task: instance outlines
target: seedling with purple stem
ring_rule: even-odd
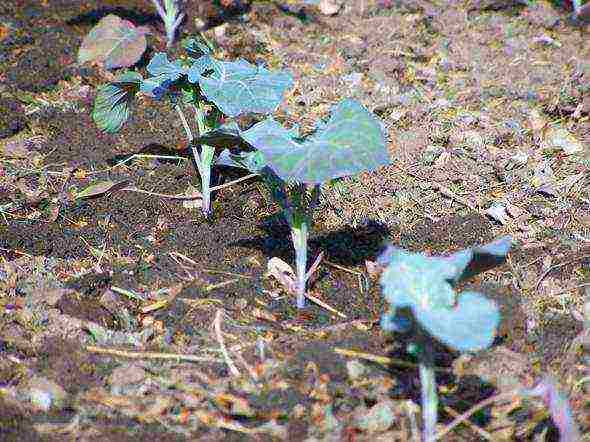
[[[317,261],[307,270],[307,246],[312,212],[319,202],[321,185],[337,178],[354,175],[362,171],[370,171],[390,162],[385,139],[380,122],[361,105],[352,99],[345,99],[334,108],[328,121],[317,123],[315,132],[304,138],[299,137],[298,128],[287,129],[270,117],[242,132],[237,126],[226,126],[208,134],[200,141],[217,144],[222,140],[226,143],[234,136],[234,141],[240,140],[253,147],[255,151],[233,154],[226,150],[221,155],[226,164],[243,167],[253,172],[261,173],[269,187],[273,197],[279,204],[290,227],[296,262],[296,291],[298,308],[304,308],[307,282],[317,266]]]
[[[495,303],[476,292],[466,291],[457,296],[453,288],[458,282],[497,265],[503,262],[512,244],[511,238],[506,236],[484,246],[466,249],[444,257],[430,257],[423,254],[411,253],[390,245],[379,258],[378,263],[385,268],[380,281],[384,295],[390,306],[389,310],[381,317],[381,325],[384,330],[402,333],[410,337],[409,352],[417,355],[422,389],[421,399],[424,424],[424,440],[428,442],[436,440],[436,431],[438,400],[434,367],[433,340],[437,340],[460,352],[469,352],[481,350],[490,346],[494,338],[500,317],[498,308]]]
[[[203,42],[191,38],[183,44],[188,56],[184,59],[169,62],[166,53],[156,53],[146,68],[151,76],[144,79],[138,72],[125,72],[114,81],[100,87],[95,100],[92,116],[100,130],[111,133],[117,132],[129,118],[131,102],[138,91],[156,100],[167,99],[177,112],[181,121],[201,179],[202,213],[208,217],[211,209],[211,169],[219,161],[223,165],[223,158],[219,158],[214,147],[208,144],[197,144],[196,139],[221,126],[221,122],[227,117],[233,118],[243,114],[269,114],[277,108],[285,92],[293,83],[291,75],[286,72],[271,72],[261,66],[255,66],[243,60],[231,61],[220,61],[213,58],[210,47]],[[185,115],[185,107],[194,112],[197,129],[196,137]]]

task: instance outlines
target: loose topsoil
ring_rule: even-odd
[[[477,276],[456,289],[482,291],[498,304],[503,318],[493,347],[476,354],[461,355],[442,345],[436,346],[437,381],[439,385],[439,431],[480,401],[552,377],[569,401],[575,421],[585,439],[590,431],[589,330],[584,328],[584,303],[590,302],[590,46],[587,24],[573,19],[567,2],[374,0],[213,2],[188,0],[180,38],[202,30],[219,46],[218,57],[238,58],[292,72],[296,83],[277,112],[278,119],[307,131],[341,98],[354,97],[381,119],[387,132],[392,165],[324,187],[310,242],[310,263],[321,251],[325,254],[309,292],[331,308],[310,302],[299,311],[292,296],[267,274],[267,264],[273,256],[294,263],[289,229],[262,183],[254,178],[216,193],[211,220],[179,201],[125,191],[75,200],[68,196],[89,185],[108,180],[163,194],[181,194],[198,182],[177,116],[167,104],[138,99],[129,122],[115,135],[100,133],[89,116],[97,87],[112,75],[97,64],[76,64],[77,51],[85,34],[110,12],[150,29],[148,50],[135,68],[143,72],[152,53],[165,50],[163,27],[150,1],[6,0],[0,6],[0,440],[417,440],[420,423],[420,384],[416,362],[406,351],[404,336],[383,332],[378,321],[386,308],[372,264],[388,243],[418,252],[442,254],[485,243],[509,233],[515,244],[504,265]],[[557,440],[558,430],[540,401],[516,399],[491,403],[445,435],[444,440]],[[217,184],[240,177],[238,171],[217,170]],[[326,14],[332,2],[338,12]]]

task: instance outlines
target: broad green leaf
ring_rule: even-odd
[[[92,113],[92,117],[96,125],[102,130],[109,133],[117,132],[128,119],[130,111],[129,106],[135,95],[139,90],[142,79],[140,74],[133,72],[128,72],[119,76],[115,82],[99,86]]]
[[[160,52],[153,56],[146,68],[149,73],[153,76],[162,76],[174,81],[181,77],[185,73],[185,69],[182,66],[179,61],[171,62],[169,61],[166,53]]]
[[[241,131],[236,122],[230,120],[230,122],[222,125],[203,134],[194,141],[198,144],[204,144],[221,148],[229,148],[238,146],[243,141],[240,136]]]
[[[417,314],[421,319],[422,326],[432,335],[450,347],[462,352],[483,350],[491,345],[494,339],[500,319],[498,307],[493,301],[486,298],[481,294],[476,292],[466,291],[460,294],[457,301],[457,305],[449,309],[434,310],[417,308]]]
[[[252,173],[260,173],[265,166],[264,160],[259,151],[252,151],[240,152],[236,154],[232,154],[228,149],[224,149],[217,159],[216,164],[224,166],[235,167],[245,169]]]
[[[285,91],[292,86],[293,82],[291,75],[285,72],[272,72],[262,67],[253,65],[241,59],[233,62],[217,61],[211,61],[212,73],[206,76],[202,74],[199,79],[201,90],[208,100],[214,103],[224,114],[233,117],[246,113],[254,113],[267,114],[273,112],[279,104]]]
[[[472,257],[467,266],[459,277],[452,280],[451,282],[455,284],[472,277],[478,274],[503,264],[509,251],[512,246],[512,237],[507,235],[485,245],[471,248],[472,253]],[[450,256],[455,256],[456,254]]]
[[[99,61],[103,62],[106,69],[111,69],[119,67],[129,67],[137,63],[145,51],[147,43],[145,35],[149,29],[145,27],[137,27],[131,22],[124,20],[113,14],[109,14],[100,20],[84,39],[78,53],[78,62],[83,63],[89,61]]]
[[[243,139],[262,153],[267,164],[282,179],[286,181],[315,184],[319,184],[335,178],[357,174],[362,171],[370,171],[390,162],[385,139],[378,121],[361,105],[353,100],[345,99],[333,111],[330,119],[316,132],[304,139],[297,138],[293,132],[286,129],[273,119],[269,118],[255,125],[247,131],[242,132]]]
[[[216,61],[208,55],[203,55],[201,58],[195,59],[187,70],[187,77],[189,82],[194,84],[199,83],[202,75],[209,70],[212,70],[213,64]]]
[[[506,254],[508,250],[506,237],[484,246],[461,251],[447,257],[429,257],[423,254],[411,253],[399,248],[389,247],[379,261],[388,265],[381,278],[383,293],[390,306],[389,311],[383,315],[381,323],[383,328],[390,331],[406,331],[408,327],[408,319],[402,312],[409,309],[420,326],[438,340],[459,351],[476,351],[488,347],[493,341],[500,318],[498,308],[494,302],[475,292],[464,292],[456,295],[452,284],[459,280],[471,263],[482,256]]]
[[[139,91],[157,100],[161,99],[168,91],[170,87],[173,83],[173,80],[164,75],[159,76],[147,78],[141,81]]]
[[[187,69],[184,68],[179,61],[170,62],[166,54],[162,52],[155,54],[149,63],[146,69],[152,76],[142,81],[140,85],[140,91],[145,94],[155,99],[159,100],[169,89],[172,84],[186,74]]]

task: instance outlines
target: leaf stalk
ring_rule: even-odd
[[[419,371],[421,383],[421,403],[424,427],[423,432],[423,440],[426,442],[434,442],[436,439],[436,427],[438,415],[438,401],[437,388],[435,376],[433,352],[432,346],[428,343],[421,343],[419,350]]]

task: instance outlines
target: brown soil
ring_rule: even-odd
[[[290,264],[294,260],[288,229],[262,184],[255,179],[221,191],[215,198],[213,219],[206,220],[180,202],[126,192],[72,201],[65,194],[103,180],[125,180],[142,189],[168,194],[182,193],[197,180],[176,114],[164,104],[140,100],[129,123],[116,135],[101,134],[89,117],[96,86],[108,80],[102,67],[75,64],[79,43],[97,21],[111,12],[152,29],[140,71],[151,53],[165,49],[161,26],[149,0],[99,1],[48,0],[35,2],[9,0],[0,4],[0,366],[0,440],[25,440],[409,440],[412,431],[412,404],[420,404],[420,379],[401,337],[382,333],[378,322],[384,307],[377,278],[368,273],[365,261],[374,261],[387,242],[421,253],[448,253],[510,233],[517,242],[505,265],[473,279],[458,289],[480,290],[501,305],[502,323],[493,347],[476,355],[459,355],[440,345],[436,352],[442,429],[458,414],[492,395],[552,374],[568,396],[581,433],[590,433],[590,394],[587,369],[589,338],[580,318],[590,278],[590,43],[586,25],[568,20],[568,11],[549,2],[466,1],[347,1],[336,16],[324,16],[318,7],[298,1],[221,5],[189,0],[183,34],[189,35],[203,24],[226,58],[239,57],[292,71],[297,84],[278,113],[306,130],[339,99],[353,96],[382,119],[389,134],[392,165],[324,189],[310,245],[310,260],[323,250],[325,256],[311,293],[341,313],[344,318],[310,302],[302,312],[278,284],[265,275],[268,260],[276,255]],[[549,440],[558,433],[536,402],[492,405],[455,430],[445,440],[479,440],[484,433],[496,440],[531,440],[547,430]],[[534,131],[531,112],[538,109],[546,120],[565,129],[583,148],[575,154],[542,147],[549,131]],[[393,358],[389,366],[336,353],[337,348]],[[203,361],[159,360],[145,352],[192,355]],[[166,155],[177,159],[136,159],[114,166],[133,155]],[[235,368],[223,358],[216,319]],[[504,220],[486,212],[495,203],[507,209]],[[379,427],[378,410],[389,410],[392,421]],[[91,346],[129,352],[105,355],[95,353]],[[239,175],[223,169],[216,178],[219,183]],[[168,301],[152,311],[145,308],[158,300]],[[12,155],[15,144],[26,151]]]

